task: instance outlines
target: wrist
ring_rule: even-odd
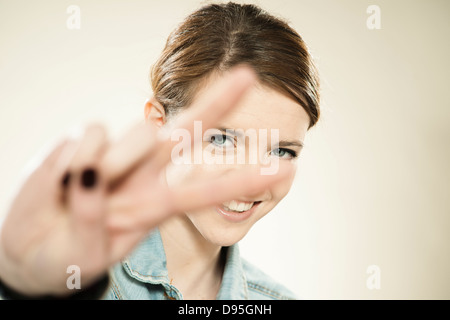
[[[6,288],[10,289],[19,294],[24,294],[28,296],[35,296],[40,295],[45,293],[42,290],[42,286],[36,283],[36,279],[23,268],[23,264],[15,262],[7,253],[7,251],[2,240],[2,233],[0,228],[0,284]]]
[[[70,292],[64,295],[34,295],[24,294],[17,291],[9,287],[0,279],[0,299],[13,300],[63,300],[61,299],[70,300],[97,300],[102,298],[109,287],[109,282],[110,278],[108,272],[98,280],[86,288],[79,290],[74,291],[76,292]]]

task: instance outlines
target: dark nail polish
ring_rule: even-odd
[[[81,183],[83,187],[88,189],[93,188],[96,186],[97,182],[97,174],[96,170],[92,169],[86,169],[82,172],[81,177]]]
[[[66,172],[64,176],[63,175],[62,184],[63,188],[67,188],[70,182],[71,175],[70,172]]]

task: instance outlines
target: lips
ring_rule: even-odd
[[[243,221],[249,218],[261,202],[262,201],[256,201],[252,202],[244,201],[232,200],[232,201],[221,203],[223,204],[216,207],[216,211],[222,216],[228,220],[232,222],[238,222]]]
[[[233,201],[225,202],[222,205],[225,210],[230,211],[238,212],[242,212],[250,210],[253,206],[255,202],[242,202],[234,200],[231,200]]]

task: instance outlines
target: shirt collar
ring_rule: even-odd
[[[248,300],[247,283],[243,269],[242,263],[238,246],[239,245],[235,244],[227,248],[227,253],[224,272],[223,274],[221,286],[218,293],[217,298],[219,300]]]
[[[154,229],[147,238],[144,239],[127,258],[122,261],[126,271],[132,277],[142,282],[157,284],[169,284],[169,281],[167,268],[166,257],[160,234],[158,229]]]
[[[122,261],[126,271],[131,277],[142,282],[154,284],[161,284],[165,286],[170,286],[170,282],[168,276],[166,257],[161,237],[158,229],[156,227],[149,235],[146,239],[145,238],[128,257]],[[225,266],[221,285],[216,299],[223,300],[239,300],[248,299],[248,295],[246,282],[239,251],[238,244],[227,247]]]

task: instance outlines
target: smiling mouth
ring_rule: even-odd
[[[240,213],[248,211],[253,208],[253,206],[258,204],[262,201],[248,202],[246,202],[233,200],[226,202],[222,203],[222,208],[227,211],[230,212]]]

